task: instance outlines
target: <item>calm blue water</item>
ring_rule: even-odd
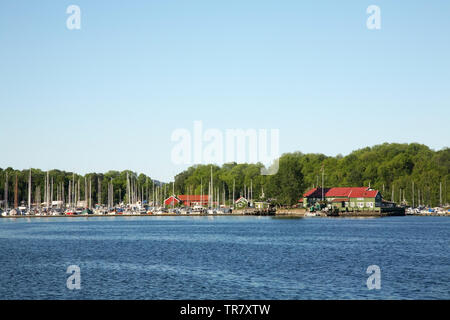
[[[420,299],[450,299],[450,219],[445,217],[398,217],[365,219],[321,218],[285,219],[270,217],[102,217],[98,218],[58,218],[0,219],[0,299]],[[366,286],[368,265],[378,265],[381,269],[381,290],[368,290]],[[81,270],[81,290],[69,290],[66,286],[68,265],[78,265]]]

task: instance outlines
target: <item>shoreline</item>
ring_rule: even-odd
[[[251,216],[256,217],[264,217],[291,218],[358,218],[364,217],[371,218],[380,217],[378,218],[398,216],[404,217],[408,216],[431,217],[429,216],[438,217],[450,217],[450,214],[444,215],[433,214],[393,215],[367,214],[351,214],[331,216],[324,215],[314,216],[305,216],[304,214],[294,213],[270,214],[261,215],[238,213],[230,214],[183,214],[185,215],[177,214],[169,214],[149,215],[145,214],[139,215],[108,214],[104,215],[93,214],[85,215],[28,215],[6,216],[0,216],[0,218],[8,219],[13,219],[17,218],[21,219],[26,218],[68,218],[113,217],[215,217],[222,216],[247,217]]]
[[[185,215],[177,214],[168,214],[150,215],[146,214],[138,215],[111,214],[100,215],[98,214],[89,214],[87,215],[28,215],[6,216],[0,216],[0,218],[77,218],[86,217],[84,218],[91,217],[163,217],[161,216],[170,217],[186,217],[193,216],[197,217],[202,216],[249,216],[251,215],[239,214],[183,214]]]

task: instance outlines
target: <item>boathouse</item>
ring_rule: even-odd
[[[249,201],[245,198],[241,196],[241,197],[236,200],[235,201],[235,206],[238,208],[244,208],[248,207]]]
[[[382,206],[382,197],[380,191],[365,187],[338,187],[334,188],[314,188],[309,190],[303,194],[303,198],[298,201],[305,208],[313,206],[317,203],[324,201],[328,206],[341,211],[346,210],[357,211],[379,211]]]

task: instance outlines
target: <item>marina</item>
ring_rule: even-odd
[[[261,174],[262,165],[230,163],[220,167],[212,164],[193,166],[175,176],[172,182],[163,182],[152,179],[148,176],[127,170],[120,172],[92,173],[82,176],[75,173],[57,170],[45,171],[34,169],[20,171],[9,168],[4,170],[0,168],[0,197],[0,217],[34,217],[49,216],[53,217],[100,216],[157,216],[250,215],[259,216],[288,215],[306,217],[378,217],[416,215],[435,216],[450,216],[450,205],[447,200],[447,176],[443,175],[437,183],[431,184],[425,179],[427,186],[417,183],[409,177],[409,182],[400,184],[397,188],[394,184],[377,183],[381,188],[372,187],[369,180],[368,186],[326,186],[324,164],[319,168],[323,179],[319,185],[319,174],[311,187],[306,189],[302,172],[291,186],[282,180],[276,181],[277,176],[265,176]],[[374,150],[395,150],[409,146],[386,145],[374,146]],[[296,155],[292,158],[299,163],[311,156]],[[233,173],[236,169],[243,170],[248,170],[247,175]],[[280,170],[290,170],[290,166],[282,166]],[[290,190],[280,192],[283,187]],[[441,151],[448,153],[448,149]]]
[[[421,206],[415,207],[384,200],[381,191],[368,187],[340,187],[326,188],[316,187],[306,191],[295,206],[282,206],[272,203],[270,199],[264,200],[264,190],[258,201],[253,200],[253,190],[252,185],[244,192],[244,196],[235,197],[234,183],[231,199],[227,198],[224,187],[222,195],[219,188],[214,189],[214,181],[211,166],[211,172],[207,195],[203,193],[203,183],[200,188],[202,194],[175,195],[175,184],[172,182],[172,194],[166,197],[167,187],[154,187],[153,181],[151,194],[146,184],[147,192],[127,173],[125,200],[118,203],[115,200],[112,179],[108,184],[107,188],[108,192],[107,205],[102,204],[101,185],[102,181],[98,178],[98,203],[94,204],[92,194],[92,179],[84,179],[84,200],[81,200],[80,178],[75,184],[75,176],[69,181],[66,189],[63,182],[55,188],[53,180],[47,171],[45,178],[44,202],[40,202],[40,189],[36,188],[34,196],[36,201],[32,203],[32,171],[29,171],[27,186],[27,201],[18,201],[18,188],[17,175],[14,184],[14,208],[8,208],[8,180],[6,175],[5,192],[3,206],[0,210],[0,217],[67,217],[90,216],[94,217],[105,216],[155,216],[254,215],[259,216],[286,215],[310,217],[393,216],[418,215],[423,216],[450,216],[450,206],[432,207]],[[56,195],[54,200],[54,190]]]
[[[0,218],[18,218],[61,217],[75,218],[78,217],[108,217],[127,216],[140,217],[163,216],[276,216],[311,217],[374,217],[397,216],[437,216],[450,217],[450,209],[437,207],[438,208],[411,208],[401,209],[397,212],[391,212],[381,213],[377,211],[343,212],[339,214],[334,214],[327,211],[316,211],[312,212],[304,209],[292,208],[277,208],[273,210],[242,209],[238,210],[225,209],[225,210],[199,209],[172,209],[147,207],[140,210],[126,210],[126,208],[117,208],[110,210],[104,209],[88,210],[80,208],[76,210],[66,210],[65,212],[57,209],[33,213],[27,211],[14,210],[6,211],[0,210]]]

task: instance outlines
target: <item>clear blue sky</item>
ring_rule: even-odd
[[[4,1],[0,1],[0,167],[58,169],[83,172],[131,169],[167,181],[184,168],[171,163],[171,134],[175,128],[192,129],[194,120],[202,120],[206,128],[254,128],[280,128],[280,151],[322,152],[328,155],[345,154],[362,147],[387,142],[420,142],[438,150],[449,145],[450,93],[450,1],[363,1],[234,0],[108,1]],[[81,7],[81,30],[68,30],[66,9],[71,3]],[[366,9],[371,3],[381,7],[381,30],[368,30]]]

